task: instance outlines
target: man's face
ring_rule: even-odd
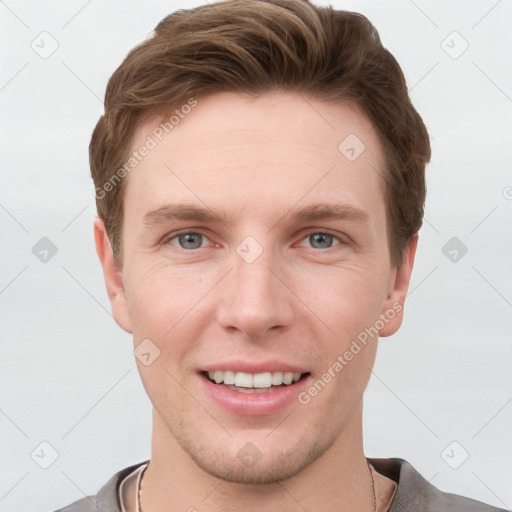
[[[359,111],[290,93],[275,92],[256,99],[225,92],[198,99],[198,104],[134,169],[127,178],[124,207],[122,290],[110,289],[115,321],[133,335],[135,348],[146,339],[161,352],[149,366],[137,361],[142,380],[154,408],[154,439],[187,453],[202,469],[224,479],[242,482],[271,482],[296,474],[344,439],[347,444],[360,436],[361,399],[372,369],[377,346],[376,327],[384,337],[396,331],[402,321],[397,301],[403,303],[411,268],[392,269],[387,242],[383,184],[384,160],[380,143],[369,121]],[[166,206],[170,211],[179,204],[221,215],[222,221],[180,218],[152,212]],[[141,148],[161,121],[156,118],[138,127],[132,148]],[[339,217],[295,216],[317,203],[338,209]],[[279,371],[300,374],[298,382],[251,389],[247,386],[279,382]],[[230,382],[235,376],[237,386],[210,381],[207,371]]]

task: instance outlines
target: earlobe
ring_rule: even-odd
[[[124,286],[121,274],[114,259],[108,235],[102,219],[97,216],[94,221],[94,234],[96,249],[99,258],[103,269],[104,280],[114,319],[119,326],[128,333],[132,333],[131,325]]]
[[[394,275],[390,284],[390,291],[381,312],[381,318],[384,324],[383,328],[379,330],[379,337],[385,337],[396,333],[402,324],[405,300],[408,290],[414,262],[418,240],[418,232],[412,238],[409,244],[404,250],[402,264],[400,267],[395,269]]]

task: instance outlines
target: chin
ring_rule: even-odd
[[[288,479],[298,474],[323,455],[333,445],[337,435],[327,436],[323,435],[303,437],[294,441],[288,436],[288,446],[284,447],[282,437],[278,436],[273,440],[269,438],[260,438],[252,443],[246,439],[242,441],[238,436],[232,439],[209,439],[209,443],[199,442],[191,437],[191,431],[180,430],[175,437],[183,450],[203,472],[223,481],[248,485],[274,484]]]
[[[275,452],[263,456],[251,466],[245,464],[236,456],[228,458],[224,455],[211,458],[205,456],[205,452],[193,454],[189,453],[199,468],[214,477],[227,482],[249,485],[261,485],[274,484],[288,479],[299,473],[321,455],[323,451],[318,449],[306,453],[290,452]]]

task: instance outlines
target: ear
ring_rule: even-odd
[[[111,246],[107,232],[102,219],[96,216],[94,223],[94,234],[96,250],[102,266],[104,278],[108,296],[111,304],[112,313],[117,324],[128,333],[132,333],[131,324],[130,319],[122,276],[115,262]]]
[[[418,232],[413,237],[408,245],[404,250],[403,255],[402,264],[399,268],[395,268],[391,275],[389,286],[389,293],[381,311],[381,317],[384,327],[379,330],[379,336],[384,337],[389,336],[397,332],[401,325],[403,320],[403,314],[405,301],[409,285],[415,257],[418,240]]]

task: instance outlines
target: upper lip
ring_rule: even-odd
[[[252,362],[237,360],[231,360],[218,363],[214,363],[201,367],[200,371],[231,371],[255,374],[269,372],[276,372],[280,371],[285,372],[302,373],[308,373],[308,370],[296,365],[292,365],[288,363],[280,362],[275,360],[263,362]]]

